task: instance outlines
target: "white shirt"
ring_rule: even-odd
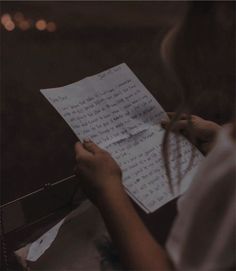
[[[187,271],[193,270],[204,271],[230,270],[236,267],[236,218],[235,220],[236,209],[236,143],[230,134],[231,131],[229,126],[225,126],[219,134],[215,147],[202,164],[191,185],[191,186],[179,202],[179,213],[168,238],[166,248],[173,263],[176,270]]]

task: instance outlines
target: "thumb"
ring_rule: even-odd
[[[96,152],[100,152],[103,150],[99,147],[93,142],[89,139],[85,139],[87,140],[84,140],[83,145],[86,150],[93,154],[98,153]]]
[[[87,150],[84,147],[80,142],[78,142],[75,144],[75,148],[76,160],[85,160],[91,157],[91,153]]]

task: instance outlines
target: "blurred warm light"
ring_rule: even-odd
[[[6,24],[10,21],[11,21],[11,16],[8,14],[3,14],[1,17],[1,22],[4,26]]]
[[[25,20],[21,21],[20,21],[18,25],[21,30],[24,31],[28,30],[31,26],[31,23],[29,21]]]
[[[16,12],[13,17],[13,19],[16,21],[14,22],[19,22],[24,21],[24,15],[20,12]]]
[[[41,31],[45,30],[47,26],[47,24],[45,20],[41,19],[37,21],[35,25],[38,30]]]
[[[56,30],[56,24],[53,22],[48,22],[47,26],[47,30],[50,32],[55,32]]]
[[[22,12],[18,11],[12,16],[12,18],[10,14],[6,13],[1,16],[1,22],[7,31],[13,31],[17,26],[20,30],[24,31],[26,31],[29,29],[34,25],[34,21],[31,19],[25,18],[24,14]],[[42,19],[38,19],[35,24],[35,28],[40,31],[46,30],[49,32],[54,32],[57,30],[57,26],[55,22],[51,21],[47,23],[46,20]],[[0,25],[1,27],[1,23]]]
[[[4,24],[6,30],[9,31],[13,31],[15,29],[15,25],[13,21],[10,20],[8,21]]]

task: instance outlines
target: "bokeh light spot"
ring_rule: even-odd
[[[55,32],[57,27],[56,28],[56,24],[53,22],[48,22],[47,26],[47,30],[50,32]]]
[[[41,19],[37,21],[35,25],[38,30],[41,31],[45,30],[47,26],[47,24],[45,20]]]
[[[10,20],[11,22],[11,16],[8,14],[3,14],[1,17],[1,22],[5,27],[5,24],[9,22]]]
[[[28,30],[31,26],[30,22],[26,20],[24,20],[18,23],[20,24],[18,25],[21,30],[24,31]]]
[[[4,26],[6,27],[4,28],[8,31],[13,31],[15,29],[15,25],[13,21],[9,20],[11,21],[7,21]]]
[[[14,22],[19,22],[24,21],[24,15],[20,12],[16,12],[13,17],[13,19],[16,21]]]

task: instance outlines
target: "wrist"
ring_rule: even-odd
[[[103,188],[97,195],[96,200],[97,206],[99,209],[104,207],[103,206],[108,204],[112,204],[112,202],[115,202],[120,199],[126,197],[126,193],[122,184],[122,182],[123,181],[119,180],[110,179],[109,182],[110,184]]]

